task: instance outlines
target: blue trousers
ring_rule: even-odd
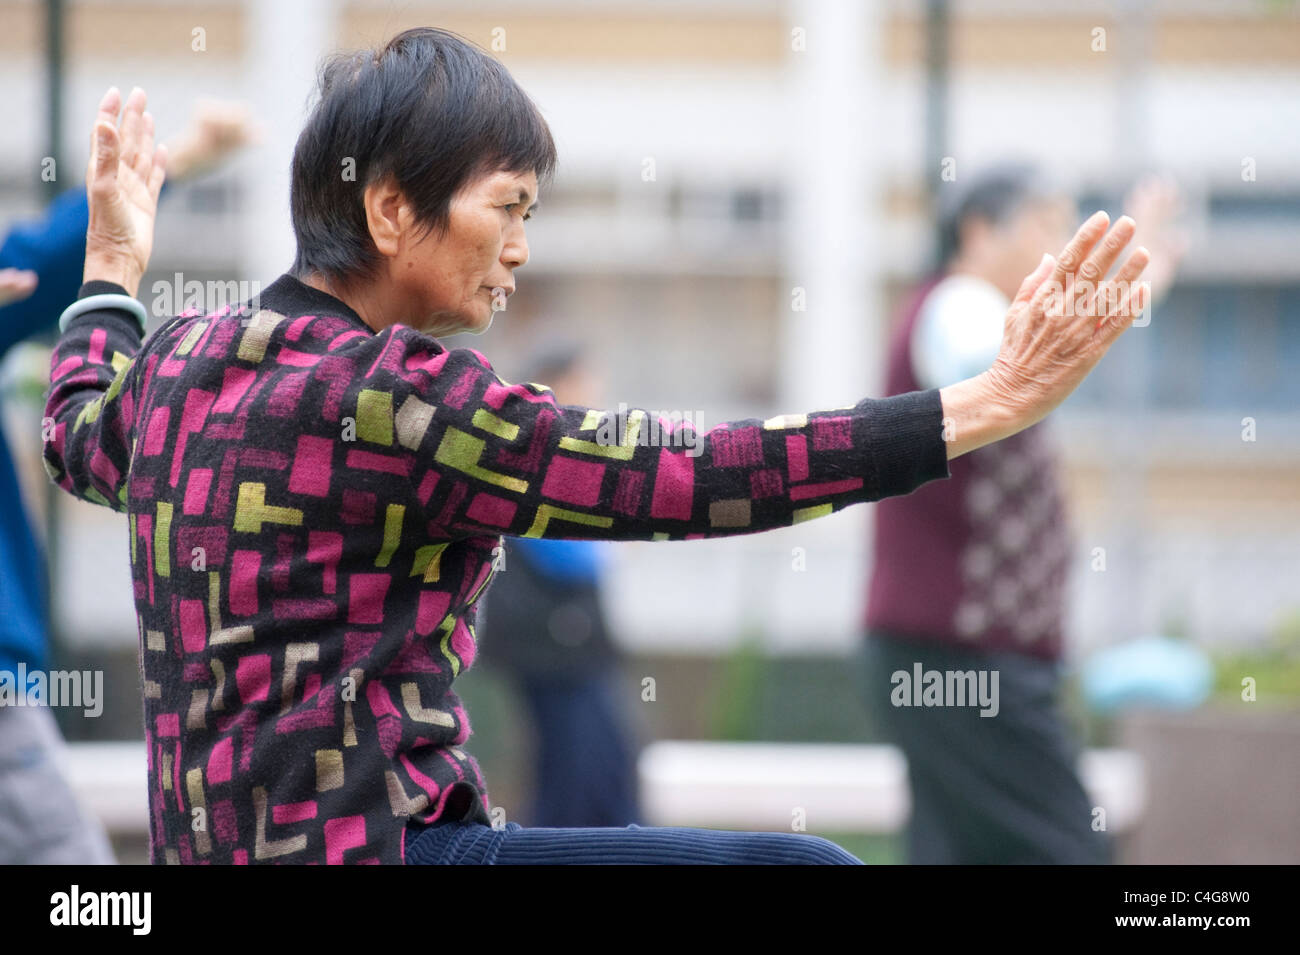
[[[614,670],[570,680],[533,676],[520,678],[520,689],[528,704],[536,734],[536,756],[534,762],[534,801],[531,818],[521,821],[531,826],[554,828],[619,827],[641,822],[638,804],[634,742],[619,705]]]
[[[845,850],[821,837],[794,833],[740,832],[686,828],[629,826],[620,828],[526,828],[512,822],[499,829],[479,823],[449,822],[406,830],[406,864],[462,864],[541,865],[584,864],[643,865],[665,864],[738,865],[864,864]]]

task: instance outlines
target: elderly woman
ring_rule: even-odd
[[[538,829],[491,825],[485,782],[464,746],[471,726],[451,683],[475,661],[475,603],[488,584],[502,536],[624,540],[679,540],[752,533],[808,520],[948,476],[947,460],[1035,424],[1072,391],[1141,308],[1144,250],[1133,252],[1108,286],[1086,287],[1073,278],[1102,279],[1133,234],[1133,222],[1093,215],[1057,259],[1045,255],[1009,309],[1003,348],[992,368],[959,384],[831,410],[731,422],[704,433],[689,454],[676,434],[645,442],[646,413],[634,410],[610,440],[608,413],[559,403],[544,385],[505,383],[477,350],[444,348],[437,336],[487,329],[528,259],[525,222],[557,156],[541,114],[498,62],[454,34],[424,28],[403,33],[379,50],[331,59],[293,158],[291,211],[298,247],[294,266],[245,307],[173,317],[144,341],[144,310],[133,298],[148,260],[165,157],[138,89],[125,102],[111,89],[100,106],[88,176],[92,210],[82,297],[64,313],[47,412],[45,461],[52,478],[69,493],[128,513],[145,705],[154,862],[857,862],[834,844],[808,835],[652,828]]]

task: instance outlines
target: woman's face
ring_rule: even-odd
[[[493,320],[493,289],[500,288],[508,295],[515,291],[514,271],[529,260],[524,224],[536,202],[538,183],[534,172],[520,173],[494,172],[469,183],[451,202],[448,230],[440,237],[435,230],[404,247],[392,264],[392,274],[409,306],[412,326],[435,336],[465,332],[480,333],[487,330]]]
[[[1077,215],[1073,200],[1063,196],[1039,198],[1025,204],[1000,231],[1003,243],[1002,279],[999,284],[1008,298],[1013,298],[1026,276],[1033,272],[1045,252],[1057,255],[1070,240]]]

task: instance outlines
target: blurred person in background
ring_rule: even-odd
[[[46,706],[6,706],[0,701],[0,864],[112,864],[115,859],[100,823],[81,811],[57,763],[63,740],[53,715]],[[60,311],[77,295],[84,267],[89,210],[85,185],[81,184],[56,197],[37,220],[12,225],[0,248],[0,359],[25,339],[55,328]],[[45,596],[45,559],[26,513],[9,446],[0,433],[0,673],[11,675],[16,692],[20,663],[29,677],[51,663]],[[246,108],[234,102],[200,101],[192,123],[177,142],[170,162],[172,181],[181,182],[213,169],[252,137],[254,129]]]
[[[912,800],[907,852],[912,863],[1105,863],[1111,858],[1106,834],[1093,829],[1093,808],[1076,771],[1077,747],[1058,708],[1066,593],[1072,550],[1060,460],[1043,422],[951,462],[951,478],[876,504],[872,563],[865,611],[867,704],[907,757]],[[886,365],[886,392],[896,395],[975,375],[996,361],[1010,301],[1042,249],[1061,246],[1077,211],[1065,191],[1029,164],[1003,164],[952,188],[940,204],[940,269],[915,291],[891,338]],[[1154,300],[1166,292],[1184,247],[1170,226],[1179,198],[1171,182],[1154,177],[1143,180],[1125,202],[1153,259],[1147,277]],[[896,672],[914,679],[917,663],[923,672],[997,672],[997,710],[986,717],[977,706],[896,705]]]
[[[534,737],[532,817],[527,824],[545,827],[609,827],[639,823],[634,737],[617,694],[621,655],[612,640],[600,601],[600,586],[609,544],[600,541],[509,538],[505,544],[504,561],[486,597],[479,631],[482,661],[508,675],[525,701]],[[556,341],[542,348],[527,365],[531,381],[548,385],[560,403],[596,406],[602,389],[595,370],[577,343]]]

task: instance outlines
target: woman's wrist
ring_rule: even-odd
[[[942,405],[944,437],[947,447],[949,460],[1017,433],[1034,423],[1028,413],[1001,393],[988,371],[939,390]]]
[[[83,282],[100,281],[111,282],[124,288],[129,295],[136,296],[142,277],[142,270],[134,258],[128,255],[106,251],[87,249],[83,274]]]

